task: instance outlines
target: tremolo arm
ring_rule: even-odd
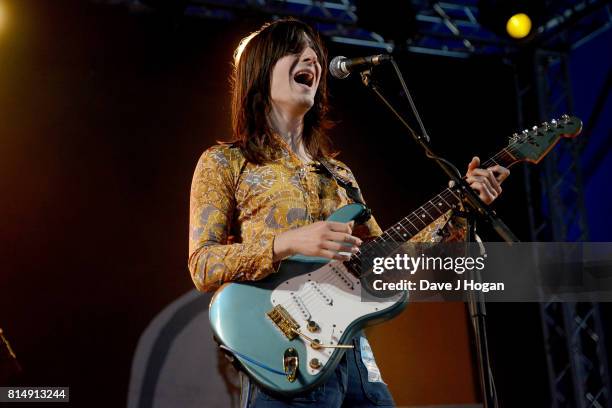
[[[293,340],[297,336],[299,336],[306,340],[313,349],[333,348],[340,349],[346,349],[353,348],[353,345],[333,344],[322,344],[319,339],[311,338],[300,331],[300,326],[291,316],[283,306],[277,304],[275,307],[266,313],[268,317],[276,326],[289,340]]]
[[[331,344],[321,344],[320,340],[311,338],[303,333],[298,329],[293,329],[293,332],[308,341],[310,345],[313,349],[331,348],[342,349],[350,349],[355,347],[353,345],[343,344],[339,344],[335,345]]]

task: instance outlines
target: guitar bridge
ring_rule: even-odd
[[[298,335],[299,324],[293,319],[283,306],[277,304],[275,307],[266,313],[268,317],[283,334],[290,340],[295,339]]]

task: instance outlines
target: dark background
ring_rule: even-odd
[[[130,14],[123,8],[67,0],[2,2],[8,11],[7,25],[0,31],[0,184],[1,198],[0,321],[25,371],[19,383],[35,385],[70,385],[74,405],[108,407],[125,405],[130,365],[136,342],[149,321],[166,305],[193,287],[187,269],[188,212],[191,177],[199,155],[216,140],[229,138],[229,76],[232,51],[241,37],[258,26],[252,21],[229,23],[195,19],[174,21],[157,14]],[[487,158],[506,144],[506,136],[517,130],[513,70],[496,59],[455,60],[411,55],[399,59],[401,66],[437,150],[464,169],[474,154]],[[385,227],[408,213],[443,188],[445,180],[377,101],[355,80],[331,82],[333,117],[339,122],[332,134],[341,159],[351,166],[380,224]],[[489,332],[498,390],[506,406],[544,406],[548,400],[548,384],[537,304],[490,305]],[[504,194],[494,207],[523,241],[529,238],[522,169],[518,165],[504,187]],[[602,205],[597,197],[610,187],[598,171],[599,184],[588,184],[590,200]],[[585,110],[596,94],[578,84],[577,107]],[[360,55],[371,51],[330,45],[330,54]],[[588,54],[605,66],[610,57],[602,58],[601,48]],[[606,229],[598,229],[598,240],[610,240]],[[609,225],[609,217],[599,219]]]

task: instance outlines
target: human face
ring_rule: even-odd
[[[294,116],[303,116],[313,106],[315,97],[320,80],[322,69],[316,53],[310,46],[306,46],[301,52],[284,56],[277,61],[272,71],[271,86],[271,100],[274,107],[283,111],[287,114]]]

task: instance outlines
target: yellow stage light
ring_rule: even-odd
[[[514,38],[519,39],[526,37],[530,33],[532,25],[531,19],[524,13],[518,13],[509,18],[506,25],[506,29],[509,35]]]

